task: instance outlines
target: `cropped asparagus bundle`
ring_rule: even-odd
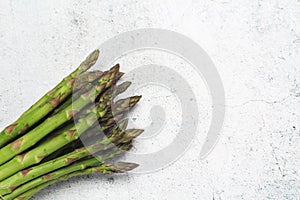
[[[118,83],[116,82],[125,74],[119,71],[119,64],[106,71],[96,71],[86,72],[97,60],[100,51],[97,50],[90,54],[79,67],[33,105],[12,124],[3,130],[0,134],[0,198],[5,200],[16,199],[28,199],[41,189],[53,183],[79,175],[94,173],[122,173],[136,168],[138,164],[120,162],[116,164],[106,163],[131,149],[133,140],[144,131],[139,129],[127,129],[128,120],[119,121],[140,101],[141,96],[135,96],[115,101],[117,95],[124,92],[131,84],[130,82]]]

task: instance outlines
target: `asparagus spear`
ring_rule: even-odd
[[[53,116],[48,118],[42,123],[37,127],[25,135],[13,142],[0,149],[0,165],[6,162],[15,156],[21,153],[27,149],[31,147],[54,130],[65,123],[73,118],[73,117],[78,111],[94,101],[96,96],[106,89],[106,88],[110,87],[115,76],[119,69],[116,65],[112,70],[108,71],[99,81],[98,85],[90,91],[82,95],[71,105],[57,114]],[[76,108],[77,110],[72,109]]]
[[[105,118],[107,112],[111,106],[112,100],[119,94],[124,92],[131,84],[131,82],[125,82],[115,87],[112,87],[107,90],[99,100],[100,104],[99,107],[103,109],[101,110],[104,110],[103,114],[105,114],[103,116],[99,118],[99,123],[102,118]],[[127,98],[129,99],[131,98],[131,102],[130,105],[124,104],[126,105],[119,104],[120,109],[129,110],[131,106],[132,107],[139,101],[140,97],[132,96],[134,97]],[[100,123],[105,125],[103,126],[100,125],[101,131],[102,129],[101,133],[106,130],[110,128],[111,124],[112,125],[117,123],[113,120],[105,120]],[[91,136],[95,136],[97,137],[100,135],[95,135],[96,132],[100,132],[99,131],[88,131],[87,133],[83,135],[84,139],[91,138]],[[84,111],[87,113],[91,112],[90,110],[86,110],[88,111]],[[94,127],[97,129],[95,130],[99,130],[98,127]]]
[[[122,129],[117,129],[109,138],[105,138],[98,142],[85,148],[81,148],[74,151],[68,154],[55,159],[50,161],[19,172],[11,176],[4,180],[0,184],[0,195],[8,194],[15,188],[24,183],[49,172],[69,165],[76,161],[91,155],[92,154],[110,149],[110,153],[117,150],[121,150],[116,145],[122,144],[131,140],[141,134],[143,130],[131,130],[130,132],[126,132],[125,136],[121,138],[117,136],[123,133]]]
[[[47,162],[61,156],[71,152],[75,149],[78,148],[83,147],[83,145],[81,141],[81,139],[74,140],[76,141],[71,142],[58,150],[49,156],[46,157],[43,161],[43,162]],[[97,137],[93,142],[102,138],[99,137],[103,135],[101,132],[99,135],[99,127],[97,126],[92,126],[92,128],[84,133],[82,137],[86,138],[83,140],[85,141],[92,136]],[[116,123],[112,123],[108,126],[104,127],[100,127],[102,131],[105,131],[112,126],[117,126]],[[127,124],[127,120],[126,119],[123,123],[123,125],[125,121]]]
[[[124,92],[130,87],[131,83],[130,81],[126,81],[124,82],[119,85],[114,89],[113,98],[114,98],[118,95]]]
[[[99,50],[96,50],[86,58],[86,60],[72,73],[67,77],[53,89],[49,92],[37,102],[22,115],[12,124],[5,128],[0,134],[0,149],[19,135],[23,133],[35,124],[49,113],[61,102],[65,99],[71,94],[73,85],[76,77],[87,70],[95,63],[98,58],[99,54]]]
[[[80,168],[82,165],[82,163],[74,163],[83,158],[90,156],[87,149],[81,148],[83,149],[79,149],[72,154],[67,155],[54,160],[37,166],[30,169],[24,170],[5,180],[1,183],[1,187],[0,191],[1,195],[5,195],[10,193],[14,190],[21,185],[38,177],[49,173],[55,170],[65,167],[69,167],[73,164]],[[92,158],[90,165],[93,165],[106,160],[114,157],[123,153],[131,148],[131,144],[125,144],[118,147],[112,147],[111,149],[112,145],[102,145],[101,147],[103,154],[96,157],[98,158]],[[109,153],[104,151],[110,148]]]
[[[81,63],[79,67],[68,76],[63,79],[58,85],[43,97],[35,104],[30,108],[38,108],[44,104],[48,102],[49,97],[51,98],[56,95],[62,93],[60,90],[61,90],[61,88],[65,87],[66,83],[71,82],[73,82],[74,83],[77,77],[81,75],[82,73],[86,72],[89,68],[95,64],[98,59],[99,55],[99,50],[95,50]],[[70,92],[69,94],[73,91],[68,91]]]
[[[48,140],[41,144],[37,147],[21,155],[15,157],[6,163],[0,166],[0,180],[2,180],[21,170],[33,165],[41,162],[44,158],[53,153],[59,149],[72,142],[78,139],[82,133],[89,129],[99,118],[103,117],[107,108],[110,104],[113,93],[113,87],[111,87],[105,91],[101,98],[100,97],[98,106],[94,109],[89,110],[89,114],[83,118],[79,120],[76,125],[67,126],[62,132],[55,137]],[[121,85],[119,92],[123,91],[124,87]]]
[[[62,169],[55,172],[38,178],[26,184],[25,184],[18,188],[10,194],[5,196],[4,197],[5,200],[11,200],[15,198],[18,199],[27,198],[25,197],[29,198],[35,194],[42,189],[54,183],[64,180],[66,180],[75,176],[91,174],[100,173],[105,174],[120,173],[124,173],[128,171],[132,170],[138,166],[137,164],[131,163],[121,162],[119,162],[115,164],[104,164],[97,166],[91,167],[84,169],[76,171],[73,171],[69,169],[67,170],[72,172],[68,173],[65,173],[65,169]],[[65,175],[61,175],[62,172]]]
[[[90,81],[92,82],[87,82],[84,84],[80,84],[80,82],[77,86],[77,81],[74,89],[75,94],[72,98],[73,101],[75,99],[79,97],[77,96],[81,96],[79,95],[86,92],[91,89],[94,84],[94,82]],[[121,78],[124,74],[123,72],[118,72],[116,76],[115,77],[115,82]],[[116,66],[118,66],[117,64]]]
[[[113,116],[112,117],[112,113],[106,113],[103,117],[99,119],[100,126],[102,131],[106,131],[107,130],[114,125],[122,118],[123,118],[124,114],[121,114]],[[45,158],[45,161],[48,161],[58,157],[62,155],[66,152],[71,152],[70,148],[71,149],[73,149],[82,143],[78,140],[75,141],[71,142],[67,145],[62,148],[61,148],[54,153],[49,156]],[[99,127],[96,126],[87,131],[82,135],[80,140],[86,141],[93,136],[95,137],[99,137],[98,130],[99,132]],[[130,97],[131,101],[131,103],[125,105],[119,104],[120,107],[123,107],[117,109],[122,113],[122,108],[123,110],[124,111],[129,110],[136,105],[140,98],[140,96],[135,96],[137,97]],[[117,95],[118,94],[122,91],[124,91],[126,87],[130,87],[128,82],[124,82],[124,84],[120,84],[115,91]],[[69,128],[65,130],[68,130],[72,128]],[[107,117],[110,116],[111,118]]]
[[[54,115],[56,114],[67,107],[73,103],[71,102],[78,98],[81,94],[88,92],[93,86],[94,83],[99,81],[99,80],[103,75],[104,73],[100,71],[91,71],[93,72],[87,72],[86,74],[82,74],[80,77],[79,76],[74,86],[73,91],[73,98],[69,98],[64,102],[59,107],[55,109],[52,115]]]
[[[130,97],[131,103],[129,103],[129,106],[126,102],[124,105],[120,104],[118,106],[120,107],[116,109],[119,110],[119,114],[112,116],[112,113],[106,113],[104,117],[99,119],[100,126],[102,131],[106,131],[107,130],[117,123],[119,120],[123,118],[124,114],[124,112],[129,110],[133,108],[139,100],[142,97],[138,96],[133,96],[135,97]],[[74,149],[74,148],[79,146],[83,144],[79,141],[82,140],[86,142],[93,140],[91,141],[99,140],[99,135],[98,130],[99,132],[99,127],[96,126],[90,130],[84,133],[81,137],[81,139],[73,142],[60,149],[52,155],[51,155],[44,160],[48,161],[57,157],[65,153],[66,152],[70,152],[70,149]]]
[[[104,122],[106,122],[114,118],[114,117],[118,117],[121,114],[125,113],[125,112],[130,110],[131,109],[138,103],[142,96],[134,96],[127,98],[118,100],[117,102],[113,103],[111,107],[107,112],[107,114],[99,121]]]
[[[86,77],[83,78],[83,80],[79,79],[78,84],[76,81],[74,88],[75,95],[73,92],[74,96],[72,98],[68,98],[63,104],[56,109],[55,110],[52,115],[54,115],[56,114],[67,107],[72,104],[72,101],[76,100],[80,95],[86,92],[93,87],[93,82],[100,79],[103,74],[103,72],[96,72],[95,74],[81,75]],[[124,74],[125,73],[119,72],[116,78],[116,80],[119,80]],[[131,85],[127,82],[124,82],[124,86],[122,87],[125,87],[125,85],[129,85],[128,86],[126,89]],[[94,72],[90,72],[88,73],[92,73]]]
[[[77,127],[77,130],[74,124],[70,127],[68,126],[63,132],[56,136],[46,141],[35,148],[27,152],[17,156],[12,159],[4,164],[0,166],[0,179],[2,180],[21,170],[33,165],[39,163],[46,157],[60,148],[73,141],[79,138],[79,133],[83,132],[91,126],[97,119],[92,112],[90,115],[83,119],[79,120]]]
[[[87,72],[83,74],[78,77],[76,83],[74,85],[73,91],[77,91],[81,89],[82,88],[83,88],[90,83],[92,83],[100,79],[100,78],[103,74],[103,72],[98,70],[94,70],[96,71]]]
[[[119,101],[118,106],[115,106],[118,111],[118,114],[112,114],[111,110],[104,115],[105,116],[99,119],[100,126],[102,131],[106,131],[114,125],[124,117],[124,111],[128,111],[134,107],[138,102],[140,100],[141,96],[135,96],[127,98],[130,102],[128,105],[127,100],[122,100],[122,102],[125,102],[123,106]],[[50,160],[57,157],[65,152],[70,152],[69,148],[70,149],[74,149],[77,146],[81,144],[81,141],[74,141],[72,144],[72,142],[68,145],[59,150],[45,159],[46,160]],[[82,135],[80,140],[87,142],[87,140],[91,140],[95,141],[92,137],[99,139],[99,134],[97,134],[99,131],[99,127],[94,127],[89,131]],[[116,89],[116,94],[119,94],[121,88],[125,89],[124,86],[130,84],[126,82],[125,83],[118,86],[119,88]]]

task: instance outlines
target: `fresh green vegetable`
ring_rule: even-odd
[[[137,167],[137,164],[120,162],[113,164],[108,164],[109,160],[117,158],[132,148],[134,139],[144,131],[139,129],[127,129],[128,119],[122,120],[126,115],[140,100],[142,96],[134,96],[115,101],[116,96],[127,90],[132,82],[117,83],[124,74],[120,72],[118,64],[107,71],[92,71],[86,72],[98,59],[99,53],[97,49],[85,59],[79,67],[39,100],[23,114],[14,123],[3,130],[0,134],[0,199],[10,200],[15,199],[28,199],[45,187],[62,180],[79,175],[98,173],[121,173],[129,171]],[[87,143],[81,141],[89,141]]]

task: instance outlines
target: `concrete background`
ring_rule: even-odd
[[[186,0],[114,1],[60,1],[56,0],[34,1],[11,1],[2,0],[0,4],[0,115],[0,127],[4,127],[11,122],[37,99],[76,67],[87,54],[106,40],[122,32],[140,28],[163,28],[179,32],[191,38],[204,48],[214,62],[222,78],[226,94],[226,118],[220,140],[215,149],[205,160],[200,160],[199,155],[203,138],[200,134],[183,157],[168,167],[155,172],[141,175],[130,174],[121,176],[90,176],[75,178],[52,186],[39,193],[34,199],[160,199],[234,199],[300,199],[299,167],[300,163],[300,105],[300,0],[270,0],[266,1],[238,0],[224,0],[206,1]],[[204,129],[207,124],[205,116],[209,115],[209,109],[204,109],[201,117]]]

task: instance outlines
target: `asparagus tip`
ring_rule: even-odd
[[[85,63],[87,62],[88,63],[86,66],[85,64],[82,70],[83,72],[90,68],[91,66],[95,64],[98,59],[100,52],[98,49],[94,51],[89,55],[88,56],[85,61],[86,62],[82,62]]]
[[[139,165],[135,163],[121,162],[117,162],[119,163],[114,164],[114,168],[117,172],[124,173],[122,172],[130,171],[138,167]]]
[[[135,138],[142,134],[144,131],[143,129],[128,129],[124,132],[127,132],[125,133],[129,135],[133,138]]]
[[[118,84],[118,89],[120,89],[122,91],[127,89],[132,83],[133,82],[127,81],[124,82],[119,85]]]
[[[99,56],[100,52],[99,49],[94,50],[90,55],[89,58],[94,59],[92,60],[97,60]]]
[[[120,72],[118,72],[117,77],[117,79],[119,79],[126,73]]]
[[[136,96],[130,97],[130,107],[132,107],[139,102],[142,97],[142,95],[138,95]]]
[[[119,71],[120,67],[119,63],[118,65],[117,63],[116,65],[112,67],[109,71]],[[123,72],[119,72],[117,73],[121,73]]]

